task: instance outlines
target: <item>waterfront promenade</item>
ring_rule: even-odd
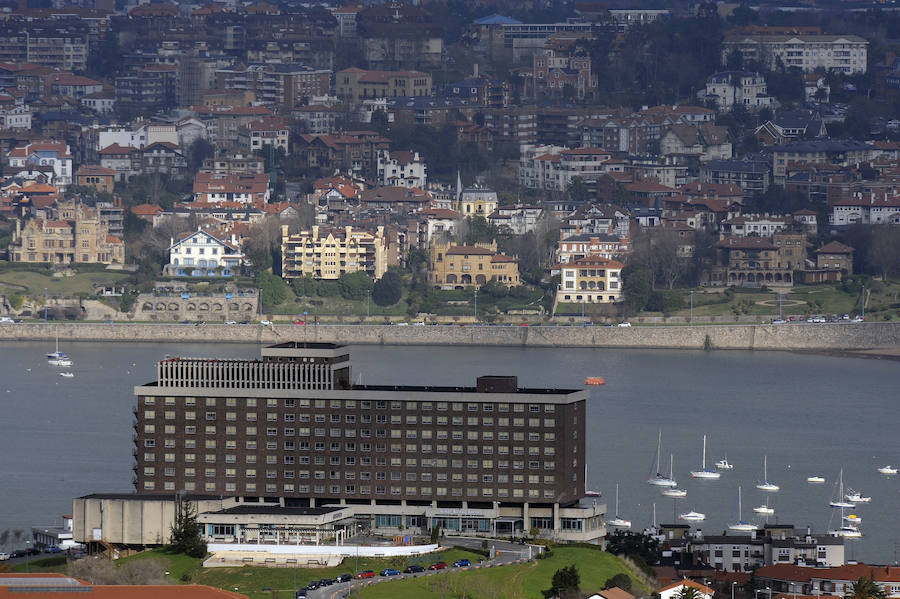
[[[533,326],[441,325],[425,326],[319,324],[262,326],[258,324],[237,325],[149,324],[123,323],[109,324],[40,322],[0,325],[0,341],[51,340],[57,338],[68,341],[276,343],[283,341],[332,342],[348,344],[379,345],[549,347],[596,347],[600,348],[780,350],[844,352],[866,351],[887,354],[900,350],[900,323],[841,323],[762,325],[650,326],[617,327],[589,326]]]

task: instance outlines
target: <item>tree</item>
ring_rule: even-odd
[[[382,306],[388,306],[396,304],[400,299],[402,295],[402,279],[396,272],[388,270],[375,284],[372,295],[372,298],[377,305]]]
[[[203,138],[198,138],[188,146],[185,152],[185,157],[189,173],[196,173],[202,166],[205,159],[212,157],[215,153],[215,148],[210,142]]]
[[[583,203],[590,200],[588,189],[584,181],[581,177],[573,177],[572,181],[567,188],[567,193],[573,201]]]
[[[256,282],[260,295],[259,300],[266,309],[280,304],[289,298],[289,289],[284,281],[279,277],[267,271],[261,271],[257,273]]]
[[[679,591],[675,593],[674,598],[679,599],[702,599],[702,593],[695,587],[684,584]]]
[[[576,566],[573,564],[555,571],[551,581],[551,588],[541,591],[545,599],[550,599],[556,597],[575,597],[579,591],[580,581],[580,575]]]
[[[886,593],[883,587],[879,584],[875,582],[873,578],[862,577],[853,583],[850,591],[844,595],[844,599],[885,599]]]
[[[338,286],[341,297],[348,300],[357,301],[364,300],[369,292],[373,290],[373,281],[367,273],[363,271],[342,274],[338,280]]]
[[[628,592],[632,587],[632,580],[626,573],[619,573],[605,581],[605,587],[610,588],[617,587]]]
[[[184,554],[191,557],[200,558],[204,557],[207,552],[206,544],[202,538],[202,525],[198,522],[196,509],[190,501],[185,500],[176,514],[175,521],[171,528],[171,541],[167,548],[171,552]]]
[[[898,271],[900,267],[900,226],[894,225],[878,225],[872,228],[872,238],[868,253],[869,267],[882,276],[883,280],[887,280],[888,275]]]
[[[647,305],[652,289],[651,278],[647,269],[633,265],[628,265],[622,271],[624,303],[631,309],[636,312],[643,310]]]

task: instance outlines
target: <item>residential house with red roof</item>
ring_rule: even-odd
[[[100,93],[104,91],[103,83],[83,76],[67,74],[60,74],[53,78],[51,84],[51,90],[54,95],[80,99],[92,94]]]
[[[98,165],[83,165],[76,171],[75,180],[76,185],[92,188],[100,192],[112,193],[114,187],[117,174],[115,170]]]
[[[430,282],[436,289],[463,289],[469,287],[479,288],[491,280],[507,286],[518,286],[520,282],[517,259],[498,252],[496,241],[489,243],[478,243],[473,246],[460,246],[449,243],[433,243],[430,250],[429,271]]]
[[[298,139],[294,151],[299,154],[301,164],[307,168],[320,168],[324,170],[336,170],[360,172],[369,169],[377,169],[377,152],[389,149],[390,141],[373,132],[345,132],[341,134],[329,135],[302,134]]]
[[[186,160],[180,147],[172,142],[160,141],[146,145],[141,151],[141,167],[143,173],[157,173],[179,178],[184,175],[187,165]]]
[[[659,595],[660,599],[673,599],[680,597],[685,588],[692,588],[696,590],[697,594],[697,599],[712,599],[715,594],[715,590],[703,584],[698,583],[688,579],[674,582],[661,588],[657,592]]]
[[[0,573],[0,597],[14,598],[26,594],[31,599],[56,599],[61,595],[66,596],[73,595],[77,596],[88,595],[94,599],[247,599],[246,595],[202,585],[99,585],[58,573],[17,573]]]
[[[806,254],[806,235],[801,232],[782,231],[774,234],[770,237],[726,237],[716,242],[717,254],[716,264],[709,273],[709,284],[745,287],[791,287],[794,283],[794,271],[805,268]]]
[[[193,186],[194,202],[201,202],[215,203],[224,202],[235,202],[260,206],[268,202],[270,198],[269,175],[265,173],[261,174],[216,174],[200,172],[196,175]]]
[[[875,565],[860,563],[854,563],[826,568],[819,568],[789,564],[776,564],[756,569],[755,574],[758,585],[770,588],[777,593],[821,596],[832,595],[840,597],[850,594],[854,583],[861,578],[870,578],[884,590],[886,597],[893,599],[900,597],[900,567]]]
[[[276,117],[268,117],[252,121],[238,129],[238,145],[241,151],[252,153],[257,153],[269,147],[282,152],[288,156],[290,152],[289,144],[290,130],[287,119]]]
[[[14,148],[7,153],[7,165],[14,171],[24,170],[30,167],[48,167],[53,173],[53,184],[63,190],[73,182],[73,164],[72,155],[69,147],[65,142],[52,140],[31,142]]]
[[[376,211],[382,211],[386,213],[396,214],[420,212],[430,206],[432,200],[430,192],[417,188],[393,187],[376,187],[362,191],[359,195],[359,203],[361,207]]]
[[[141,173],[143,156],[141,150],[136,147],[119,145],[118,143],[114,143],[101,149],[98,153],[101,166],[112,170],[116,172],[115,181],[129,181],[132,177]]]
[[[621,271],[624,267],[623,263],[596,255],[588,255],[560,265],[560,271],[561,277],[557,292],[557,302],[594,304],[599,303],[616,303],[622,301],[622,286]]]
[[[834,200],[830,202],[829,224],[840,227],[855,224],[900,224],[900,195],[858,192],[849,197]]]
[[[707,123],[695,124],[678,124],[670,126],[660,139],[660,156],[678,156],[695,157],[701,162],[707,162],[713,160],[727,160],[732,158],[732,145],[728,138],[728,131],[726,127]]]
[[[525,147],[520,157],[519,174],[519,184],[529,188],[560,191],[566,191],[575,178],[579,178],[588,186],[595,186],[597,178],[610,170],[621,170],[620,165],[607,164],[612,158],[612,154],[601,148],[582,148],[572,149],[556,146]]]

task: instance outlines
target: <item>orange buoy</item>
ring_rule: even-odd
[[[588,377],[585,381],[585,385],[605,385],[605,380],[601,377]]]

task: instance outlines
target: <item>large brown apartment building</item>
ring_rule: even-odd
[[[585,493],[585,390],[518,389],[516,377],[480,376],[475,387],[381,386],[352,384],[350,350],[334,344],[288,342],[263,348],[260,360],[170,358],[157,363],[158,380],[135,388],[135,484],[138,495],[180,492],[291,506],[353,505],[358,517],[389,524],[378,514],[402,514],[408,527],[427,529],[439,518],[443,527],[459,530],[465,518],[482,534],[495,530],[498,520],[512,532],[538,528],[559,538],[597,542],[603,536],[602,505],[578,506]]]

